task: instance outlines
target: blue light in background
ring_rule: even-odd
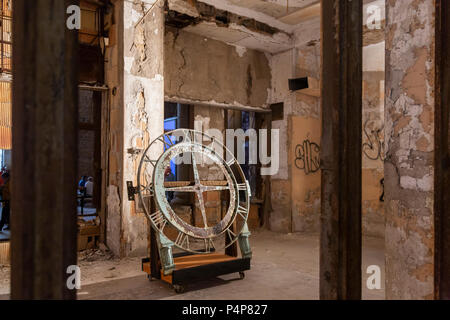
[[[169,132],[174,130],[177,129],[177,122],[178,118],[176,117],[172,118],[169,118],[165,120],[164,121],[164,130],[165,132]],[[170,166],[173,174],[176,175],[176,166],[174,162],[172,160]],[[172,138],[172,143],[176,143],[175,138]],[[165,147],[165,151],[167,148],[168,147]],[[165,139],[170,139],[166,137]]]

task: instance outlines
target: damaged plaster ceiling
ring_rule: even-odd
[[[218,27],[215,23],[203,22],[194,26],[187,26],[184,30],[198,35],[217,40],[236,46],[272,53],[272,54],[288,50],[292,47],[292,40],[288,35],[282,34],[276,34],[272,36],[261,35],[255,32],[251,32],[245,29],[235,25],[232,25],[228,27]]]
[[[239,47],[247,48],[275,54],[291,49],[295,45],[293,37],[294,31],[299,30],[304,22],[311,21],[320,17],[320,0],[169,0],[169,9],[182,14],[185,17],[191,17],[182,25],[177,27],[189,32]],[[367,18],[367,9],[371,4],[381,8],[381,14],[383,21],[385,16],[384,0],[363,0],[364,6],[364,22]]]
[[[288,50],[293,47],[292,34],[297,24],[304,21],[317,16],[320,10],[320,4],[318,0],[201,0],[194,1],[186,0],[169,0],[169,9],[195,19],[195,23],[187,23],[180,27],[185,31],[240,47],[244,47],[274,54]],[[228,13],[224,23],[217,23],[224,21],[223,17],[204,19],[204,11],[211,11],[210,7],[219,11]],[[257,27],[250,22],[256,21]]]
[[[266,15],[277,19],[283,22],[287,17],[293,15],[301,10],[314,4],[318,4],[320,2],[316,0],[225,0],[223,2],[240,7],[249,9]],[[297,24],[294,20],[291,22],[284,22],[290,24]]]

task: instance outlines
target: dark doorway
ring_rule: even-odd
[[[102,175],[101,162],[101,116],[102,96],[101,92],[85,89],[79,90],[79,128],[78,135],[79,139],[78,148],[78,176],[80,180],[79,184],[78,201],[78,216],[95,218],[101,206]],[[85,183],[80,183],[84,176]]]

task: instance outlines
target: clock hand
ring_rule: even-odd
[[[208,226],[206,212],[203,195],[203,192],[201,182],[199,176],[197,165],[194,152],[192,152],[192,163],[194,175],[195,185],[195,187],[199,203],[199,206],[201,211],[205,229],[209,227]]]

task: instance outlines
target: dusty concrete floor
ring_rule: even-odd
[[[288,299],[319,299],[319,240],[318,235],[303,235],[295,234],[285,235],[265,231],[254,232],[251,238],[251,245],[253,250],[252,269],[247,272],[245,280],[238,280],[238,273],[190,285],[185,293],[177,295],[169,285],[159,281],[150,282],[140,270],[140,258],[133,258],[122,260],[115,260],[108,255],[97,252],[89,256],[82,257],[80,263],[82,274],[82,287],[78,294],[79,299],[202,299],[222,300],[235,299],[265,300]],[[363,253],[363,299],[384,299],[384,244],[382,239],[365,238]],[[381,267],[382,273],[382,290],[368,290],[366,286],[367,275],[366,270],[368,265],[377,265]],[[0,294],[4,294],[1,298],[8,299],[9,285],[9,279],[5,282],[5,276],[9,277],[9,269],[4,267],[0,269]]]

